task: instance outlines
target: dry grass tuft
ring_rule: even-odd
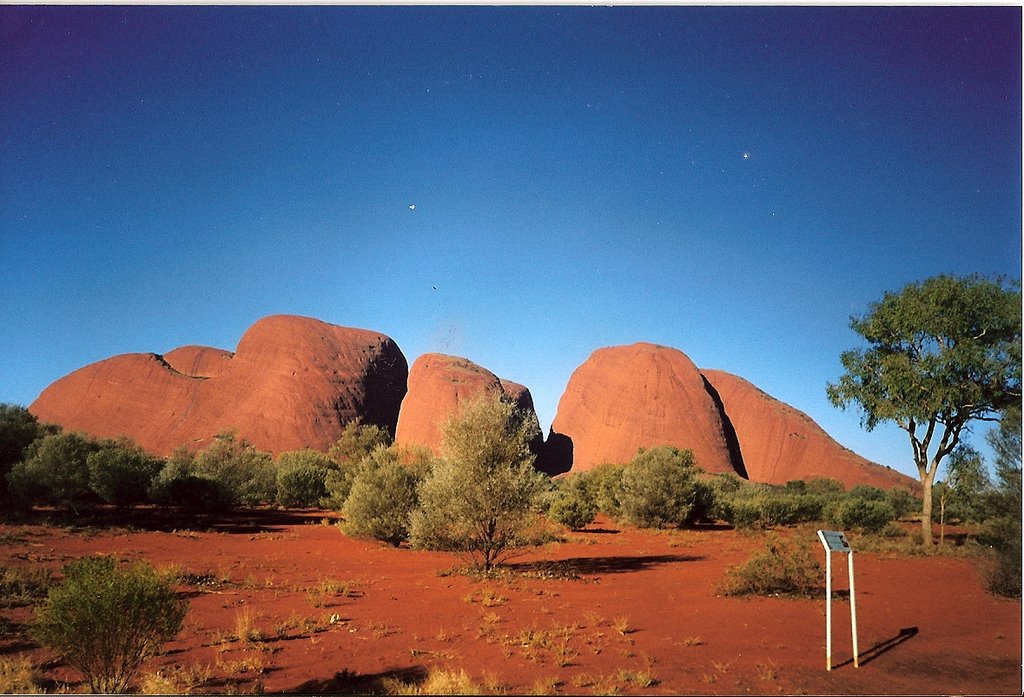
[[[0,659],[0,693],[7,694],[40,694],[44,691],[38,686],[39,673],[29,658],[22,654],[10,658],[4,657]]]
[[[208,665],[195,664],[191,666],[168,666],[155,672],[144,674],[139,688],[141,694],[192,694],[203,689],[212,678],[213,668]]]
[[[382,686],[387,694],[396,695],[478,695],[483,694],[482,687],[472,680],[465,670],[444,669],[432,668],[423,681],[418,683],[407,683],[397,679],[389,678],[382,681]]]

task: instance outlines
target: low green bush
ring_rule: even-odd
[[[181,628],[187,608],[187,602],[177,598],[172,583],[146,562],[139,562],[126,569],[120,569],[112,557],[87,557],[64,566],[64,581],[49,590],[46,600],[38,609],[30,627],[31,636],[42,645],[57,652],[72,666],[81,672],[93,693],[124,693],[142,663],[157,654],[160,646],[174,637]]]
[[[754,595],[769,596],[773,595],[810,596],[820,592],[823,575],[822,567],[808,546],[773,537],[768,540],[765,549],[755,553],[744,563],[728,570],[718,592],[731,596]]]
[[[621,514],[619,500],[619,496],[621,480],[625,465],[606,463],[594,468],[587,472],[588,485],[598,510],[611,518],[619,518]]]
[[[862,532],[875,533],[885,529],[888,524],[896,519],[895,511],[886,499],[870,499],[855,497],[849,497],[834,503],[827,509],[827,521],[840,529],[852,529]]]
[[[12,567],[0,566],[0,607],[16,607],[30,605],[45,597],[52,584],[51,574],[47,568],[40,566]]]
[[[98,444],[83,434],[68,432],[47,434],[27,448],[25,461],[16,463],[7,477],[12,497],[23,506],[38,504],[55,504],[77,513],[82,506],[95,502],[95,495],[89,485],[90,475],[87,457],[99,449]]]
[[[910,492],[904,489],[894,487],[886,493],[886,499],[891,507],[897,520],[902,518],[920,507],[920,501],[913,496]]]
[[[396,546],[409,538],[411,516],[418,503],[417,488],[419,481],[414,470],[403,465],[398,454],[393,449],[379,445],[360,465],[347,498],[341,510],[344,520],[340,527],[346,534],[355,537],[363,537],[384,541]]]
[[[641,527],[661,527],[665,525],[682,525],[686,523],[696,502],[698,470],[695,465],[692,452],[668,446],[659,446],[639,453],[624,469],[619,480],[618,493],[618,505],[621,516],[626,522]]]
[[[592,492],[591,483],[585,473],[568,475],[557,482],[555,492],[548,509],[548,514],[550,518],[572,530],[579,530],[595,520],[598,508],[596,500]]]
[[[231,505],[253,506],[276,501],[276,474],[270,454],[258,450],[244,439],[238,439],[233,432],[223,432],[214,437],[214,442],[205,450],[199,453],[195,459],[194,474],[213,481],[219,484]]]
[[[328,473],[337,467],[326,454],[313,450],[307,449],[281,453],[276,461],[276,495],[278,504],[287,507],[308,507],[317,506],[328,494],[325,483]]]
[[[196,473],[195,456],[184,447],[178,447],[164,463],[163,467],[153,480],[148,492],[150,500],[161,505],[177,506],[190,511],[214,511],[229,507],[232,503],[231,497],[220,483]]]
[[[89,454],[87,460],[90,487],[104,502],[120,506],[145,502],[148,498],[148,491],[154,479],[162,468],[162,462],[147,453],[140,447],[128,439],[120,439],[115,441],[102,441],[98,450]]]

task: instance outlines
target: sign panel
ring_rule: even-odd
[[[831,611],[832,591],[832,553],[838,553],[847,554],[848,564],[849,592],[852,634],[853,656],[854,667],[859,667],[859,657],[857,635],[856,602],[855,597],[853,551],[843,532],[838,531],[818,530],[817,534],[826,552],[826,667],[829,672],[832,668],[832,615]]]
[[[851,553],[852,549],[847,540],[843,532],[837,531],[819,530],[818,534],[823,544],[829,552]]]

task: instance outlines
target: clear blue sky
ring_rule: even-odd
[[[681,349],[702,367],[732,371],[812,416],[841,443],[872,459],[911,473],[909,443],[895,427],[864,433],[857,412],[831,408],[824,387],[840,375],[839,353],[859,344],[847,321],[887,291],[938,273],[1021,274],[1021,9],[1013,8],[390,7],[4,7],[0,19],[0,401],[29,405],[50,382],[86,364],[123,352],[162,352],[193,342],[232,350],[247,326],[268,313],[293,313],[387,333],[411,361],[428,350],[462,355],[531,389],[546,429],[572,371],[598,347],[649,340]]]

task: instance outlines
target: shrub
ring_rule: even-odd
[[[77,514],[79,508],[93,497],[89,484],[89,469],[87,461],[89,455],[98,449],[98,445],[82,434],[68,432],[47,435],[33,443],[28,449],[26,459],[15,465],[8,476],[12,495],[24,504],[51,503],[70,509]]]
[[[896,519],[895,511],[886,499],[874,500],[855,497],[848,497],[831,505],[827,512],[828,521],[841,529],[853,529],[861,532],[876,533],[881,531],[892,521]]]
[[[32,444],[41,433],[41,428],[36,419],[28,410],[20,406],[0,402],[0,502],[7,497],[7,476],[11,469],[24,458],[26,449]]]
[[[244,439],[237,439],[234,433],[225,432],[215,436],[214,443],[198,455],[195,461],[195,474],[219,483],[231,505],[253,506],[274,501],[276,497],[276,478],[271,457],[268,453],[257,450]]]
[[[570,475],[558,481],[555,493],[548,510],[548,515],[555,521],[573,530],[580,530],[590,523],[595,519],[597,511],[597,504],[591,491],[591,487],[586,474],[579,473]]]
[[[515,550],[530,543],[529,533],[540,497],[545,487],[545,477],[533,468],[534,456],[528,448],[536,426],[504,396],[485,396],[464,404],[461,411],[442,425],[442,459],[438,460],[419,488],[420,505],[412,517],[411,538],[416,547],[454,551],[478,568],[489,570]]]
[[[0,566],[0,607],[14,607],[34,604],[38,600],[44,598],[51,585],[51,578],[49,570],[42,566],[19,567],[10,567]]]
[[[298,451],[286,452],[279,455],[276,465],[276,491],[277,502],[283,506],[306,507],[317,506],[328,495],[325,483],[327,474],[336,467],[328,456],[317,451],[308,449]]]
[[[43,694],[44,690],[38,684],[40,677],[39,673],[29,657],[21,653],[12,658],[0,657],[0,694]]]
[[[916,508],[919,502],[909,491],[899,488],[892,488],[886,494],[886,500],[892,508],[896,520],[901,519]]]
[[[887,498],[885,491],[877,487],[861,484],[855,486],[848,491],[846,495],[850,498],[858,498],[871,501],[884,500]]]
[[[82,673],[93,693],[123,693],[142,662],[156,654],[160,646],[174,637],[181,628],[188,604],[177,599],[171,582],[160,576],[149,563],[139,562],[124,570],[118,569],[116,561],[110,557],[87,557],[64,566],[64,581],[51,589],[30,626],[30,633],[39,643],[61,654],[67,662]]]
[[[132,503],[144,502],[148,497],[148,492],[153,480],[161,469],[161,462],[127,439],[100,442],[100,448],[87,456],[90,489],[106,502],[120,506]]]
[[[612,518],[619,518],[621,514],[619,503],[619,494],[622,474],[624,470],[624,465],[604,463],[587,472],[587,483],[599,511]]]
[[[807,546],[798,545],[792,541],[785,541],[772,537],[768,541],[764,550],[758,551],[744,563],[730,569],[719,589],[724,595],[776,595],[809,596],[821,591],[822,567]]]
[[[640,453],[627,465],[622,473],[619,485],[619,508],[622,516],[627,522],[642,527],[661,527],[666,524],[681,525],[686,522],[696,501],[697,471],[691,451],[683,451],[670,446],[660,446]]]
[[[403,465],[398,454],[391,448],[379,446],[361,464],[352,484],[351,490],[342,509],[343,520],[342,529],[349,536],[377,539],[397,546],[409,536],[410,517],[417,504],[417,486],[419,482],[414,471]]]
[[[734,474],[730,473],[712,475],[706,482],[712,492],[712,506],[707,518],[731,522],[733,518],[732,507],[733,497],[745,486],[749,486],[744,481]]]
[[[222,486],[214,480],[196,474],[195,456],[183,447],[178,447],[164,463],[163,467],[154,479],[149,490],[149,497],[153,502],[165,505],[175,505],[195,511],[214,510],[226,507],[231,504],[231,499]]]
[[[357,419],[346,424],[338,440],[329,448],[328,457],[338,465],[348,464],[355,466],[377,448],[381,446],[387,447],[391,445],[393,439],[387,430],[375,425],[364,425]]]
[[[985,509],[991,513],[983,529],[982,542],[991,545],[995,552],[995,563],[987,581],[990,592],[1007,597],[1021,598],[1022,563],[1021,507],[1022,503],[1021,430],[1021,411],[1018,405],[1003,414],[999,428],[990,432],[987,437],[995,455],[996,483],[986,498]]]
[[[826,499],[821,493],[809,493],[807,486],[796,486],[792,481],[783,486],[774,486],[756,483],[748,483],[735,490],[727,502],[725,519],[738,528],[765,528],[783,525],[789,525],[820,520]]]
[[[845,491],[845,486],[838,480],[827,478],[816,478],[809,480],[806,484],[806,493],[817,494],[822,495],[828,498],[837,498],[843,495]]]

